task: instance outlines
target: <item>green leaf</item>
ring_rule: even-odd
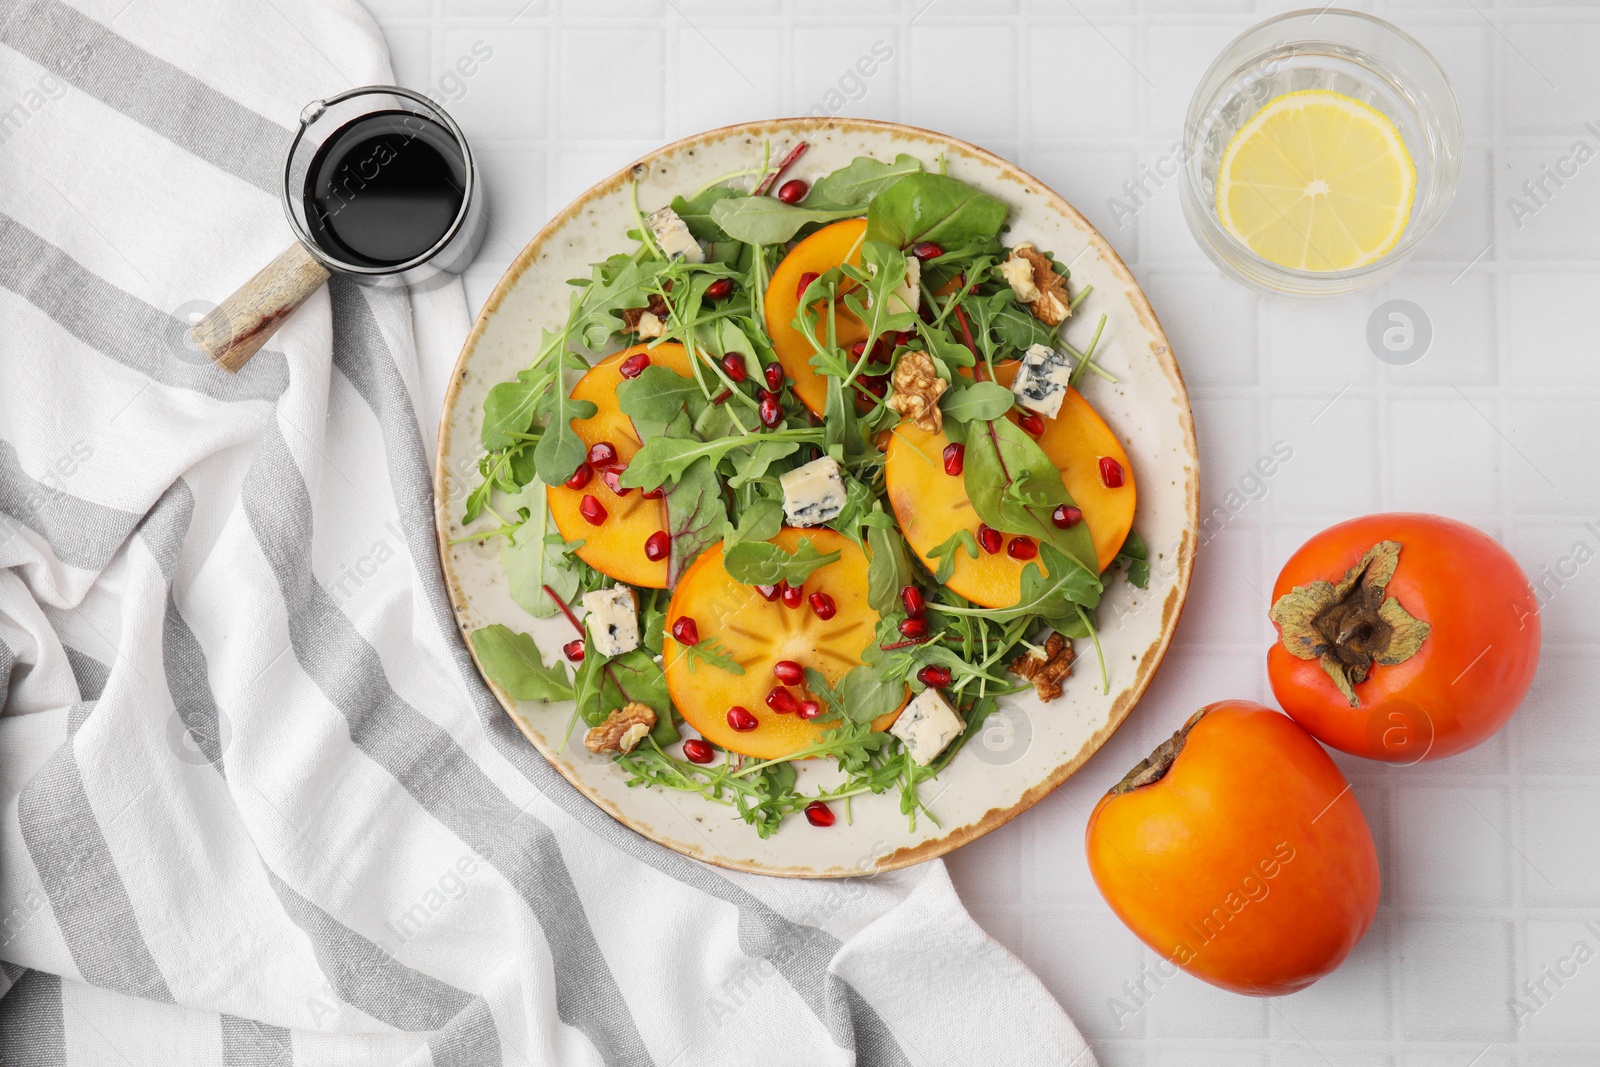
[[[745,541],[768,541],[777,536],[783,525],[783,510],[779,501],[762,497],[746,507],[736,527],[731,523],[725,523],[723,538],[725,550]]]
[[[844,295],[843,304],[861,323],[870,338],[877,338],[890,331],[913,330],[919,320],[917,316],[895,292],[906,280],[906,256],[898,247],[878,241],[868,241],[861,247],[861,268],[846,267],[847,275],[860,284]]]
[[[985,313],[982,317],[987,330],[992,330],[1001,344],[1019,350],[1025,350],[1033,344],[1042,344],[1055,348],[1058,340],[1057,329],[1047,326],[1034,317],[1029,310],[1017,303],[1011,290],[1007,287],[979,301]]]
[[[538,700],[555,701],[573,699],[574,685],[569,681],[565,665],[558,660],[550,666],[545,665],[538,649],[529,635],[513,631],[501,624],[493,624],[473,631],[470,638],[473,649],[489,678],[516,700]]]
[[[1074,503],[1058,470],[1032,437],[1006,419],[996,419],[971,428],[966,446],[964,485],[978,517],[988,525],[1006,533],[1029,536],[1074,558],[1093,575],[1098,573],[1098,561],[1087,523],[1080,523],[1068,529],[1057,528],[1049,516],[1056,506]]]
[[[1009,211],[1005,203],[953,178],[937,174],[919,173],[905,176],[887,187],[872,200],[868,212],[868,239],[885,242],[904,250],[923,240],[951,248],[998,233]]]
[[[500,560],[507,576],[510,594],[517,604],[534,617],[545,618],[556,615],[558,605],[542,590],[548,585],[563,602],[570,603],[578,591],[579,574],[559,542],[553,544],[547,536],[548,497],[543,485],[537,485],[513,498],[513,506],[527,509],[528,518],[512,532],[501,547]]]
[[[794,443],[762,440],[753,447],[748,456],[737,463],[737,471],[728,478],[728,484],[731,489],[737,490],[765,476],[773,463],[787,458],[796,452],[800,446]]]
[[[821,430],[801,429],[703,441],[662,436],[647,440],[631,460],[621,478],[621,484],[625,487],[653,490],[666,482],[680,478],[689,465],[704,457],[720,460],[722,456],[741,448],[751,448],[762,442],[778,441],[817,442],[821,437]]]
[[[883,617],[903,610],[899,597],[900,589],[912,582],[912,572],[904,540],[894,529],[869,525],[866,536],[870,552],[867,593],[869,605]]]
[[[664,366],[650,365],[636,378],[622,381],[615,390],[620,410],[632,420],[642,441],[665,435],[669,426],[681,415],[686,413],[691,422],[707,404],[703,392],[695,378],[682,375]]]
[[[598,654],[586,637],[586,654],[577,671],[574,696],[580,717],[591,727],[600,724],[611,711],[633,702],[645,703],[657,713],[657,729],[672,725],[672,708],[662,668],[646,650],[639,648],[609,659]],[[677,736],[675,726],[664,743],[671,743]]]
[[[591,418],[598,412],[597,406],[592,402],[572,398],[558,378],[554,387],[555,395],[548,424],[535,450],[534,457],[539,478],[548,485],[558,485],[564,483],[585,459],[587,447],[571,426],[573,420]]]
[[[670,206],[683,220],[693,236],[702,241],[717,242],[727,242],[731,240],[727,233],[711,219],[711,209],[718,201],[747,195],[734,189],[719,186],[704,190],[690,200],[680,196],[674,198]]]
[[[1147,547],[1135,530],[1130,529],[1113,563],[1123,563],[1126,567],[1129,580],[1137,587],[1143,589],[1148,587],[1150,573]]]
[[[588,348],[598,352],[623,325],[617,313],[627,309],[645,306],[659,283],[659,276],[666,266],[666,261],[654,259],[638,261],[619,255],[593,266],[587,290],[574,296],[569,324],[572,332],[581,337]]]
[[[1040,557],[1026,564],[1022,576],[1019,604],[1004,609],[970,609],[981,613],[989,621],[1003,623],[1027,616],[1038,616],[1054,623],[1074,618],[1079,607],[1092,608],[1098,604],[1101,586],[1094,574],[1075,559],[1059,552],[1049,543],[1040,544]]]
[[[900,153],[892,163],[885,163],[870,157],[858,157],[845,167],[834,171],[815,181],[806,200],[806,206],[813,208],[842,208],[852,206],[864,207],[871,199],[904,176],[922,171],[922,162],[912,155]]]
[[[491,388],[484,402],[484,420],[481,436],[483,448],[490,450],[508,448],[518,443],[517,438],[511,435],[527,433],[531,428],[537,403],[544,390],[551,386],[551,375],[534,367],[519,372],[517,380],[498,384]]]
[[[992,381],[982,381],[956,387],[948,391],[942,399],[941,406],[945,418],[966,422],[978,420],[985,421],[1002,418],[1013,405],[1015,398],[1011,390]]]
[[[706,638],[694,645],[677,645],[684,657],[688,659],[690,672],[694,673],[697,665],[704,664],[741,677],[745,672],[744,667],[738,663],[717,638]]]
[[[803,226],[815,223],[826,223],[862,214],[859,206],[831,209],[817,209],[787,204],[773,197],[762,196],[722,199],[713,204],[710,211],[711,222],[735,240],[757,245],[778,245],[791,240]]]
[[[866,724],[898,708],[905,699],[906,687],[903,682],[889,679],[871,665],[859,665],[846,672],[836,686],[829,686],[824,676],[813,668],[806,668],[807,689],[818,697],[833,714],[851,723]]]
[[[942,585],[948,582],[953,572],[959,550],[965,549],[970,558],[977,559],[979,548],[975,536],[970,530],[960,529],[939,545],[929,551],[929,557],[940,560],[934,579]]]
[[[773,585],[785,580],[792,586],[801,585],[818,569],[839,559],[842,555],[839,551],[823,554],[816,549],[811,539],[803,536],[793,554],[768,541],[747,541],[739,543],[724,552],[724,566],[733,580],[749,585]]]
[[[692,463],[665,496],[671,546],[667,582],[669,588],[673,587],[686,568],[708,547],[717,542],[727,521],[726,502],[712,462],[709,458]]]

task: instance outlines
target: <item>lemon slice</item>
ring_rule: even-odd
[[[1263,258],[1283,266],[1312,271],[1344,271],[1373,263],[1395,247],[1407,225],[1415,195],[1416,167],[1394,122],[1368,104],[1332,90],[1302,90],[1278,96],[1258,110],[1230,141],[1219,164],[1215,205],[1223,227]]]

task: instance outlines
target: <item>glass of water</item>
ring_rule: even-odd
[[[1462,161],[1464,135],[1459,107],[1447,77],[1438,63],[1416,39],[1381,19],[1352,10],[1324,9],[1289,13],[1259,23],[1234,40],[1213,62],[1194,94],[1186,118],[1183,202],[1185,217],[1200,247],[1227,274],[1264,292],[1300,295],[1338,295],[1370,285],[1392,274],[1444,217],[1455,193]],[[1331,101],[1336,93],[1342,106],[1366,115],[1362,105],[1381,116],[1372,126],[1396,133],[1415,168],[1414,192],[1397,238],[1370,262],[1341,268],[1318,262],[1319,270],[1273,260],[1241,238],[1219,213],[1218,176],[1237,134],[1280,98],[1309,91]],[[1243,175],[1228,174],[1251,181],[1247,166]]]

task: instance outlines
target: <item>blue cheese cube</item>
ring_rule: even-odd
[[[937,689],[927,688],[909,703],[889,729],[890,733],[904,743],[912,759],[920,765],[926,766],[932,763],[944,749],[964,731],[966,724]]]
[[[1054,418],[1058,413],[1067,394],[1072,370],[1070,361],[1066,355],[1044,344],[1033,344],[1025,353],[1020,367],[1012,384],[1012,390],[1020,406],[1044,416]]]
[[[823,457],[781,475],[779,481],[784,496],[783,507],[788,525],[803,527],[820,525],[838,516],[844,506],[846,495],[838,464],[832,457]]]
[[[682,257],[687,263],[704,263],[704,252],[682,219],[669,207],[663,207],[647,217],[647,223],[658,245],[668,258]]]
[[[587,612],[585,621],[589,636],[597,653],[607,657],[618,656],[638,648],[640,644],[636,596],[630,587],[620,584],[611,588],[595,590],[584,595],[581,601]]]

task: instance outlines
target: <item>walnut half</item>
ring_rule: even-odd
[[[942,413],[937,403],[948,385],[937,373],[930,357],[925,352],[905,352],[896,364],[892,378],[892,393],[886,403],[889,407],[914,421],[918,427],[929,433],[937,434],[942,431]]]
[[[999,270],[1010,284],[1019,301],[1026,303],[1035,318],[1047,326],[1056,327],[1070,316],[1071,308],[1066,279],[1054,269],[1048,257],[1040,253],[1030,243],[1016,245],[1011,251],[1010,258],[1000,265]],[[1024,264],[1029,272],[1026,276],[1023,271]]]
[[[642,703],[632,702],[612,711],[601,724],[590,729],[585,736],[584,743],[588,750],[595,753],[631,752],[656,723],[657,717],[655,710]]]
[[[1061,634],[1052,632],[1046,642],[1043,657],[1031,651],[1010,663],[1011,671],[1032,682],[1041,701],[1046,703],[1062,695],[1062,683],[1070,675],[1075,655],[1072,645]]]

